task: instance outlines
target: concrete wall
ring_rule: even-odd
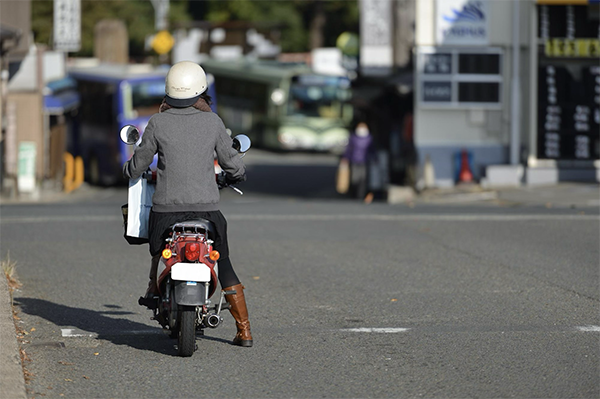
[[[7,97],[7,109],[16,111],[16,148],[11,151],[18,152],[19,143],[23,141],[28,141],[36,143],[37,158],[36,163],[36,177],[40,181],[46,173],[44,169],[44,157],[42,156],[45,152],[43,136],[42,97],[40,93],[33,92],[31,93],[9,93]],[[7,148],[7,152],[11,150]]]
[[[416,0],[397,0],[393,3],[395,16],[394,21],[394,37],[393,41],[394,51],[394,65],[403,68],[409,65],[414,45],[414,38],[415,12]]]
[[[415,39],[415,46],[433,46],[436,44],[435,39],[435,4],[434,0],[418,0],[416,3],[416,16]]]
[[[18,64],[28,53],[32,42],[31,27],[31,0],[0,0],[0,26],[18,32],[18,38],[12,38],[0,43],[2,54],[0,61],[1,80],[0,85],[0,125],[2,129],[2,144],[0,148],[0,164],[2,164],[0,180],[0,191],[4,188],[4,177],[5,173],[15,174],[17,166],[16,152],[17,144],[15,135],[15,115],[9,120],[6,114],[8,107],[8,69],[9,63]],[[9,126],[12,126],[12,136],[8,133]],[[15,110],[14,102],[10,109]],[[10,148],[15,150],[10,154]]]

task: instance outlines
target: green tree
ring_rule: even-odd
[[[309,49],[320,47],[334,47],[337,37],[343,32],[348,31],[358,33],[358,25],[359,17],[358,0],[353,1],[343,0],[295,0],[297,7],[301,9],[304,15],[305,27],[308,31],[308,45]]]
[[[358,32],[358,0],[297,0],[275,1],[239,0],[209,0],[205,2],[190,1],[190,12],[196,19],[203,19],[213,22],[240,21],[276,24],[281,26],[281,33],[280,44],[283,52],[304,52],[319,46],[335,46],[336,38],[344,31]]]
[[[259,26],[270,27],[277,26],[281,29],[280,44],[283,52],[305,52],[316,46],[334,47],[336,39],[344,31],[358,32],[358,0],[205,0],[170,0],[169,25],[175,27],[193,19],[214,22],[243,21],[255,23]],[[82,16],[82,48],[75,56],[93,56],[93,37],[95,24],[103,18],[121,18],[127,26],[130,40],[130,54],[133,58],[145,56],[144,46],[146,37],[154,32],[154,8],[149,0],[81,0]],[[32,1],[32,28],[36,42],[52,47],[53,9],[53,1]]]
[[[154,26],[154,8],[149,0],[81,0],[81,50],[73,55],[80,56],[93,56],[94,27],[101,19],[120,19],[124,21],[127,27],[130,41],[130,56],[139,57],[145,54],[144,46],[146,37],[151,34],[155,33]],[[53,9],[54,2],[50,1],[32,1],[32,28],[36,43],[46,44],[52,49]],[[170,1],[169,20],[172,23],[190,20],[187,10],[187,0],[183,1]]]
[[[203,5],[206,9],[204,17],[207,21],[219,23],[233,21],[242,21],[254,23],[258,25],[269,26],[280,25],[282,28],[280,43],[284,51],[302,51],[305,49],[306,37],[306,32],[303,26],[303,21],[302,14],[297,8],[293,1],[268,1],[234,0],[225,1],[217,0],[208,0],[207,4]]]
[[[333,1],[325,1],[325,10],[327,21],[323,29],[323,46],[328,47],[335,47],[337,38],[344,32],[352,32],[358,34],[359,32],[359,11],[358,0],[354,1],[338,0]]]

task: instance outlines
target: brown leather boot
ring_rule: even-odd
[[[146,296],[153,295],[158,295],[157,278],[157,272],[160,259],[162,255],[157,255],[152,257],[150,270],[149,277],[148,288],[147,286]]]
[[[139,298],[138,303],[139,305],[148,307],[150,309],[154,309],[158,308],[158,301],[154,297],[159,293],[157,285],[157,275],[158,266],[161,255],[157,255],[152,257],[149,278],[148,286],[146,292],[144,296]]]
[[[225,295],[226,300],[230,305],[230,312],[236,321],[237,333],[233,340],[233,344],[245,347],[252,347],[253,342],[250,330],[250,324],[248,318],[248,313],[243,290],[243,286],[241,283],[236,285],[222,289],[225,291],[230,291],[235,290],[236,294]]]

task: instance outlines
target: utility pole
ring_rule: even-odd
[[[173,39],[168,30],[169,0],[150,0],[155,10],[155,29],[158,33],[155,35],[152,46],[159,55],[158,59],[159,63],[164,64],[168,62],[168,57],[167,53],[171,50],[173,43]]]
[[[520,0],[513,0],[513,32],[512,55],[512,70],[511,93],[511,129],[510,152],[510,165],[519,165],[520,135],[520,49]]]
[[[393,0],[359,0],[360,18],[360,64],[359,68],[363,76],[387,76],[393,71],[393,21],[392,16],[393,4]]]
[[[155,10],[155,30],[160,31],[168,29],[168,22],[169,4],[170,6],[169,0],[150,0]]]
[[[404,68],[410,66],[414,42],[415,8],[415,0],[396,0],[394,3],[395,8],[393,11],[395,17],[394,24],[394,66],[398,68]]]

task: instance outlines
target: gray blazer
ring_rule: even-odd
[[[214,163],[214,154],[215,150],[221,168],[234,180],[245,180],[245,167],[237,152],[232,147],[232,140],[229,136],[221,119],[213,112],[203,112],[191,107],[185,108],[172,108],[152,116],[143,134],[141,144],[136,148],[132,157],[123,167],[123,173],[126,178],[136,178],[146,171],[153,160],[154,155],[158,152],[157,178],[156,189],[153,199],[153,211],[158,212],[219,211],[219,191],[215,180]]]

